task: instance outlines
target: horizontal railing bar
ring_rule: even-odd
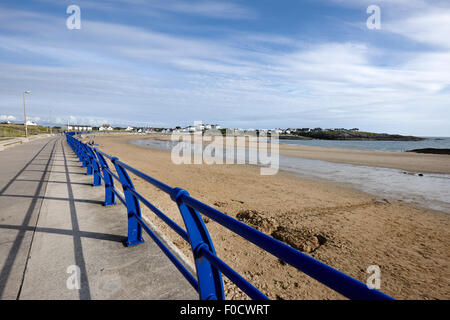
[[[152,204],[140,194],[135,190],[131,188],[127,189],[133,194],[151,210],[167,224],[176,232],[186,241],[189,243],[189,240],[187,232],[181,228],[181,227],[168,217],[161,211]]]
[[[110,155],[103,152],[97,149],[99,153],[100,153],[107,158],[111,160],[115,157],[111,156]]]
[[[125,206],[126,204],[126,202],[117,190],[114,187],[110,189],[112,189],[112,190],[119,199]]]
[[[176,267],[183,275],[197,292],[199,291],[198,281],[194,277],[183,265],[175,256],[161,241],[139,216],[133,215],[142,227],[150,236],[167,256],[175,265]]]
[[[199,249],[199,253],[205,257],[209,262],[217,268],[228,278],[246,293],[250,298],[260,300],[268,300],[270,299],[266,296],[244,278],[235,271],[219,258],[213,254],[208,250],[207,246],[203,246]]]
[[[378,290],[368,289],[367,285],[295,249],[235,219],[230,217],[215,209],[183,193],[179,199],[192,208],[197,210],[218,223],[270,253],[315,279],[347,297],[351,299],[393,299]]]
[[[105,170],[112,176],[117,180],[120,182],[120,178],[115,174],[108,168],[104,168],[104,170]]]
[[[157,180],[138,170],[116,159],[115,163],[120,166],[130,171],[136,175],[150,183],[170,195],[173,189],[173,188]]]
[[[91,150],[94,155],[95,155],[95,151],[93,147],[88,144],[86,144],[89,149]],[[100,165],[100,164],[96,156],[93,156],[91,159],[93,160]]]

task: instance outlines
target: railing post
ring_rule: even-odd
[[[80,152],[79,141],[78,141],[74,138],[71,136],[69,137],[72,143],[72,147],[80,162],[81,161],[82,161]]]
[[[72,151],[76,152],[75,151],[73,145],[73,141],[72,141],[70,136],[67,134],[65,135],[66,139],[66,140],[69,146],[71,147]]]
[[[82,167],[87,167],[87,161],[85,152],[83,143],[77,139],[74,138],[74,139],[76,146],[77,154],[80,161],[81,163],[82,161]]]
[[[93,186],[97,186],[101,185],[100,169],[99,165],[98,160],[95,153],[93,151],[91,146],[87,145],[86,144],[86,148],[89,154],[90,161],[93,172]]]
[[[144,242],[142,235],[142,228],[135,216],[141,217],[141,213],[139,201],[129,190],[132,189],[134,190],[134,186],[128,174],[124,168],[117,164],[118,159],[119,158],[115,157],[111,159],[115,167],[122,185],[123,191],[125,196],[125,200],[127,209],[128,219],[128,236],[126,242],[126,246],[133,246]]]
[[[79,148],[76,140],[71,136],[70,135],[70,139],[72,143],[72,147],[79,160],[80,162],[81,160],[78,148]]]
[[[105,186],[105,199],[104,206],[115,205],[115,193],[113,192],[114,184],[114,180],[110,173],[106,170],[110,169],[106,160],[96,147],[94,150],[100,163],[101,169],[103,174],[103,178]]]
[[[88,146],[84,143],[82,142],[83,153],[85,164],[86,170],[86,175],[92,175],[93,172],[92,167],[92,160],[89,154],[88,150]]]
[[[225,300],[221,272],[210,263],[206,258],[202,257],[200,248],[204,247],[213,254],[216,255],[213,244],[205,225],[200,215],[196,210],[189,207],[182,201],[181,197],[185,195],[189,196],[188,192],[180,188],[174,188],[171,194],[171,197],[177,204],[185,224],[194,256],[199,286],[199,294],[201,300]]]
[[[74,138],[76,143],[77,154],[80,161],[81,163],[82,161],[82,167],[86,167],[87,165],[87,161],[86,163],[84,152],[84,148],[82,144],[79,140]]]

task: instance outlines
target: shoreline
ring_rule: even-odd
[[[426,154],[407,152],[370,150],[343,149],[337,148],[328,148],[312,146],[280,145],[280,155],[303,158],[313,160],[319,160],[337,163],[352,164],[352,165],[367,166],[403,170],[411,172],[425,173],[450,174],[450,155],[434,154]]]
[[[275,167],[274,172],[281,171],[303,178],[335,183],[341,186],[345,185],[351,188],[368,193],[376,197],[389,197],[410,203],[414,203],[425,208],[446,212],[450,214],[450,203],[447,191],[450,187],[450,175],[446,174],[413,173],[393,168],[387,168],[382,163],[379,167],[373,166],[350,164],[346,161],[342,162],[333,162],[322,160],[308,159],[301,154],[292,156],[284,156],[285,152],[281,148],[279,157]],[[168,140],[166,136],[159,139],[130,139],[129,143],[146,148],[171,151],[178,142]],[[334,149],[318,147],[311,147],[316,149],[325,150],[327,155],[335,156],[334,150],[338,151],[347,156],[350,150]],[[258,147],[254,144],[249,145],[247,140],[246,150],[256,151]],[[366,159],[373,160],[373,155],[370,151],[363,154]],[[257,165],[260,169],[264,167],[248,158],[246,163]],[[234,145],[232,141],[227,143],[224,149],[229,150]],[[205,149],[210,142],[204,142]],[[299,147],[295,146],[295,151],[299,152]],[[388,152],[392,154],[398,154],[398,152]]]
[[[422,153],[433,154],[443,154],[450,155],[450,149],[440,148],[420,148],[422,149],[417,149],[407,150],[406,152]]]
[[[181,187],[189,191],[192,196],[239,220],[299,249],[321,261],[364,282],[369,275],[365,272],[369,265],[379,265],[382,272],[382,291],[396,298],[405,299],[446,299],[450,298],[448,262],[450,258],[450,216],[443,212],[427,209],[390,198],[382,199],[336,183],[311,180],[280,171],[276,176],[260,176],[258,167],[249,165],[174,165],[170,160],[170,152],[131,144],[130,140],[141,139],[140,135],[124,136],[95,136],[101,150],[119,157],[123,161],[174,187]],[[209,220],[206,224],[219,256],[272,299],[343,299],[339,295],[293,268],[282,262]],[[177,209],[168,197],[136,177],[134,181],[137,190],[182,227],[183,222]],[[192,253],[183,241],[170,229],[150,212],[143,208],[143,213],[165,233],[183,253],[190,257]],[[241,299],[245,297],[240,291],[225,281],[226,294],[228,299]]]
[[[395,169],[418,173],[450,174],[450,155],[444,154],[429,154],[408,152],[390,151],[364,150],[337,148],[329,148],[313,146],[305,146],[279,143],[279,154],[284,156],[300,158],[312,160],[320,160],[324,161],[362,166],[366,166]],[[136,135],[134,140],[141,140],[150,139],[164,141],[171,140],[169,135],[156,134],[151,136],[146,135],[142,136]]]

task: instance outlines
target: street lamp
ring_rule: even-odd
[[[25,94],[31,94],[31,92],[27,90],[23,92],[24,109],[24,122],[26,138],[28,137],[27,128],[27,124],[26,111],[25,98]]]

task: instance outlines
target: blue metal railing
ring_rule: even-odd
[[[105,186],[105,206],[116,204],[116,197],[126,206],[128,217],[128,236],[125,245],[130,246],[144,242],[142,235],[142,229],[150,236],[199,294],[200,299],[204,300],[225,299],[223,287],[222,274],[226,276],[252,299],[268,299],[267,297],[217,256],[211,239],[200,214],[202,214],[242,237],[346,297],[350,299],[374,300],[392,298],[377,290],[371,289],[365,284],[303,253],[209,206],[190,196],[188,192],[180,188],[174,188],[122,162],[117,158],[104,153],[97,148],[76,138],[73,133],[66,133],[67,142],[87,170],[86,174],[94,176],[93,186],[101,185],[102,180]],[[141,202],[160,218],[182,238],[191,245],[196,269],[195,278],[166,246],[161,241],[142,219],[140,204]],[[129,172],[146,181],[169,195],[177,205],[183,219],[186,230],[182,228],[135,190]],[[115,188],[115,180],[121,184],[125,199]],[[117,175],[111,170],[106,159],[113,164]]]

